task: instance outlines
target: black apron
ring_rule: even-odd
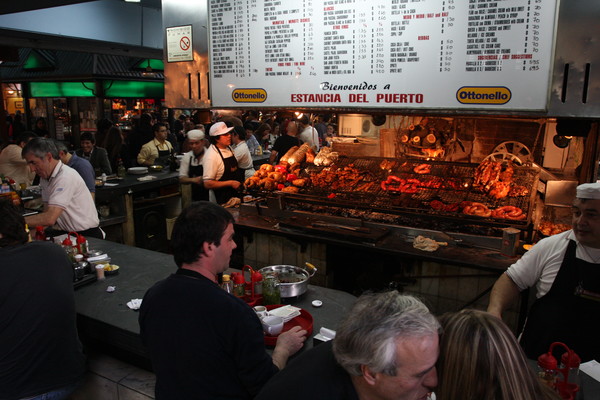
[[[231,155],[230,157],[224,158],[219,148],[215,144],[215,147],[219,154],[224,164],[224,172],[222,176],[218,181],[236,180],[243,184],[244,172],[241,168],[238,168],[238,163],[230,147]],[[233,197],[238,197],[240,192],[230,187],[225,188],[217,189],[213,189],[217,203],[221,205],[228,202]]]
[[[191,184],[192,201],[209,200],[209,191],[204,188],[203,184]],[[197,177],[203,177],[203,168],[202,163],[196,166],[192,166],[192,162],[195,158],[192,152],[190,156],[190,161],[188,175],[190,178]]]
[[[553,342],[562,342],[578,354],[583,362],[593,359],[600,360],[600,302],[578,295],[581,289],[600,294],[600,264],[595,264],[576,258],[577,243],[571,240],[560,268],[549,292],[534,302],[529,312],[526,324],[520,341],[528,358],[537,359],[541,354],[546,353]]]
[[[170,165],[171,150],[167,149],[168,150],[160,150],[158,146],[156,144],[156,148],[158,152],[158,157],[154,160],[154,164],[156,165],[160,165],[164,167],[166,167]]]

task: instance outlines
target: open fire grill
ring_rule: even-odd
[[[391,159],[372,157],[340,157],[333,166],[326,167],[310,165],[302,170],[301,177],[310,180],[296,193],[271,192],[266,197],[279,197],[277,204],[284,204],[287,210],[350,218],[358,218],[365,221],[490,236],[502,236],[502,228],[513,227],[532,234],[531,222],[539,171],[535,168],[513,165],[514,171],[511,181],[514,186],[522,188],[520,196],[507,196],[497,200],[474,186],[475,172],[479,164],[472,164],[438,161],[426,161],[414,159]],[[495,216],[483,217],[463,213],[464,206],[478,202],[493,210],[507,206],[520,208],[525,216],[520,220],[501,218]],[[406,192],[387,190],[382,182],[387,182],[390,176],[396,177],[407,184]]]

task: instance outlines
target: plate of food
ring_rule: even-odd
[[[144,174],[148,172],[148,168],[146,167],[132,167],[127,170],[127,172],[130,174]]]
[[[307,311],[301,308],[300,311],[300,315],[297,316],[285,323],[282,330],[282,333],[287,331],[295,326],[299,326],[303,329],[307,330],[307,337],[311,336],[313,329],[313,318],[311,314]],[[265,344],[269,346],[275,346],[277,341],[278,336],[271,336],[265,335],[264,340]],[[282,305],[268,305],[266,307],[268,311],[284,306]]]
[[[108,263],[104,265],[104,273],[109,276],[118,274],[119,272],[120,267],[118,265],[112,264],[108,264]]]

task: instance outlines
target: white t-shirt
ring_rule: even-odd
[[[307,143],[312,148],[315,153],[319,151],[319,138],[317,130],[311,126],[307,126],[299,135],[298,137],[303,143]]]
[[[42,195],[42,200],[50,206],[60,207],[63,211],[58,218],[56,224],[61,230],[68,231],[82,231],[99,226],[98,214],[91,194],[85,183],[78,172],[59,161],[57,165],[53,171],[49,179],[41,179],[40,184]]]
[[[238,163],[239,168],[245,169],[245,180],[254,175],[255,171],[251,154],[245,141],[243,141],[232,147],[234,154]]]
[[[536,297],[539,298],[546,294],[550,289],[561,266],[570,240],[577,241],[576,257],[590,263],[596,262],[590,256],[596,259],[600,258],[600,249],[593,248],[585,246],[585,250],[582,249],[583,245],[578,242],[572,230],[564,232],[542,239],[526,253],[515,263],[508,268],[506,273],[519,288],[521,290],[531,287],[536,286]]]
[[[189,177],[189,170],[190,166],[197,166],[202,165],[206,151],[198,158],[195,157],[193,151],[189,151],[183,155],[180,165],[179,170],[179,177]]]
[[[218,180],[224,175],[224,166],[223,161],[215,145],[211,145],[206,151],[202,162],[203,166],[203,181],[212,180]],[[223,158],[231,157],[234,153],[228,148],[224,149],[219,149]],[[209,190],[209,200],[212,202],[217,203],[215,195],[213,190]]]

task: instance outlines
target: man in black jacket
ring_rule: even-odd
[[[287,359],[302,347],[307,332],[299,327],[295,327],[279,335],[272,357],[265,352],[264,338],[261,323],[256,314],[245,302],[220,288],[217,282],[217,275],[228,268],[231,254],[236,245],[233,239],[233,217],[227,210],[213,203],[201,201],[194,203],[183,211],[177,219],[173,229],[171,241],[177,272],[150,288],[145,295],[141,307],[139,321],[142,341],[147,346],[156,376],[155,399],[215,399],[220,398],[251,399],[274,374],[285,366]]]

